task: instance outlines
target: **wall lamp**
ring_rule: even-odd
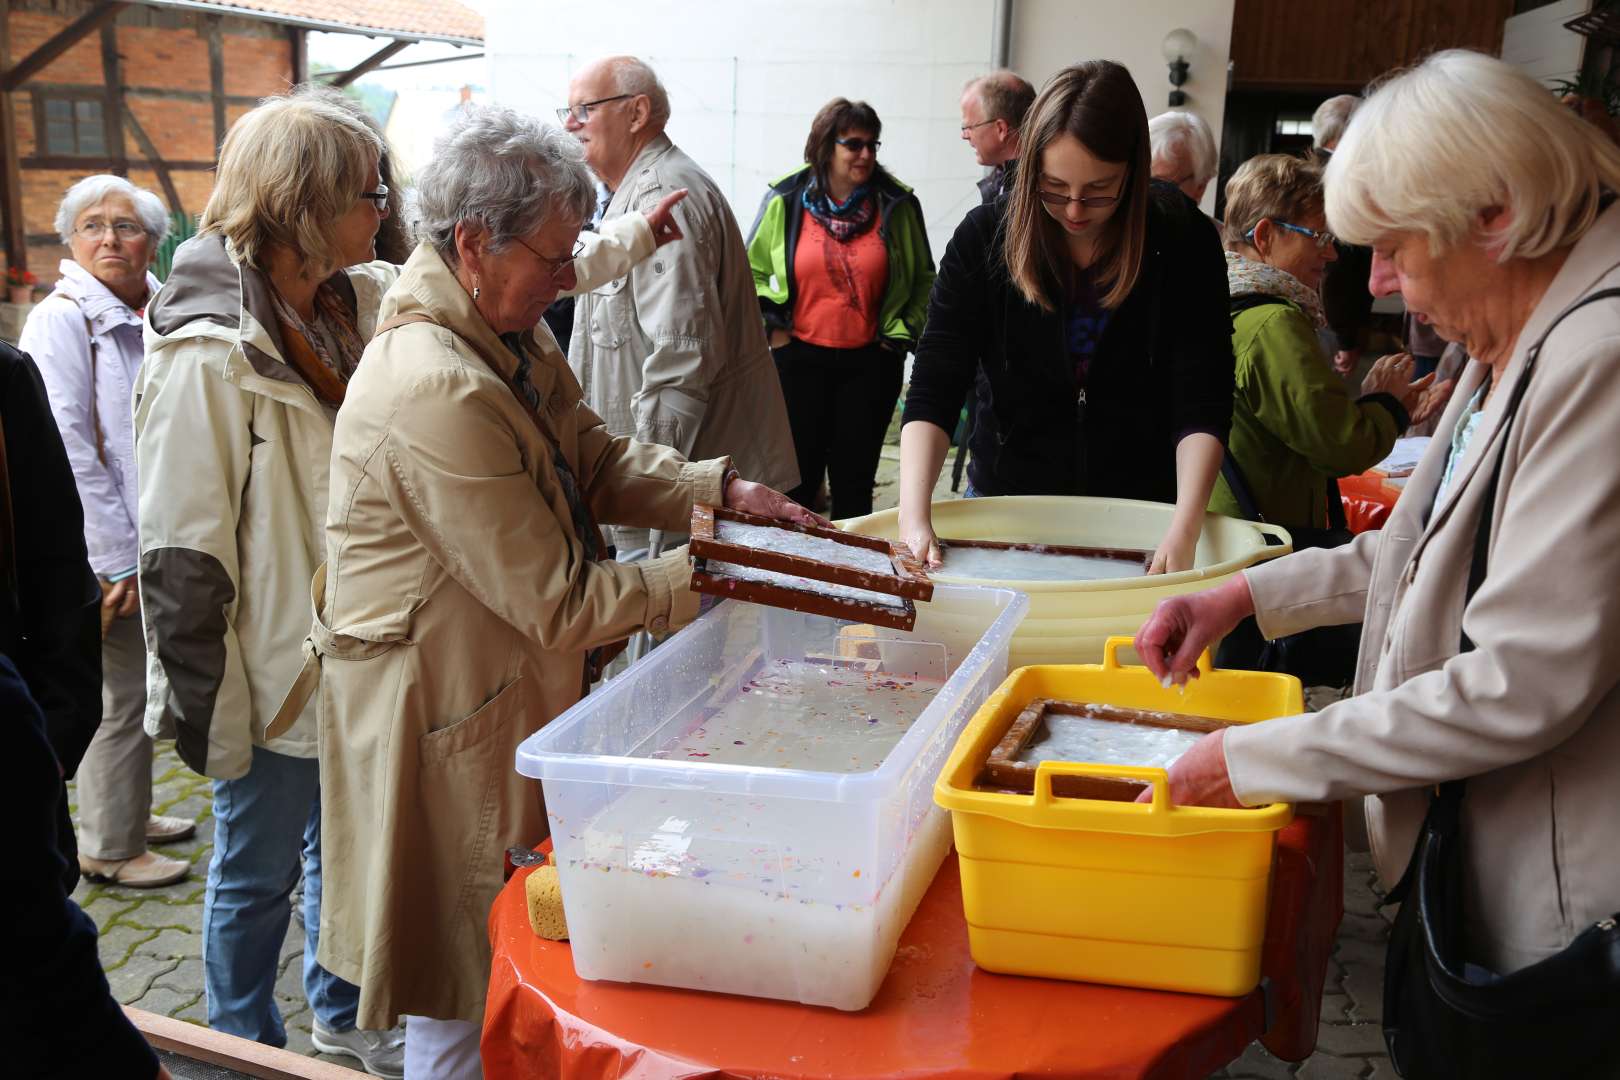
[[[1180,88],[1187,81],[1189,74],[1189,58],[1197,48],[1198,42],[1196,36],[1186,28],[1177,28],[1168,33],[1163,40],[1162,47],[1163,55],[1169,66],[1169,80],[1173,88],[1168,97],[1169,106],[1175,108],[1186,104],[1187,96]]]

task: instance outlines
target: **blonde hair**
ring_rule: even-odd
[[[1146,244],[1146,218],[1150,172],[1147,121],[1140,94],[1126,68],[1111,61],[1097,59],[1062,69],[1047,82],[1028,113],[1023,131],[1022,165],[1016,172],[1004,226],[1003,256],[1011,281],[1025,299],[1047,313],[1057,309],[1056,296],[1072,264],[1058,224],[1043,208],[1038,194],[1045,148],[1064,134],[1072,135],[1098,160],[1127,165],[1116,209],[1103,227],[1098,246],[1101,256],[1092,268],[1102,307],[1112,310],[1122,305],[1136,284]]]
[[[1356,112],[1325,173],[1327,218],[1334,233],[1354,244],[1374,244],[1394,232],[1427,232],[1434,255],[1477,238],[1481,213],[1495,206],[1512,214],[1504,228],[1491,233],[1499,261],[1537,257],[1576,241],[1596,222],[1604,192],[1620,192],[1620,149],[1596,128],[1562,105],[1537,80],[1501,60],[1468,50],[1446,50],[1382,83]]]
[[[369,184],[383,153],[382,141],[366,124],[344,109],[313,95],[269,97],[236,121],[222,143],[215,185],[199,222],[199,233],[220,233],[230,242],[241,261],[265,271],[270,248],[279,245],[297,253],[313,277],[324,278],[342,268],[342,258],[330,238],[337,222],[352,209]]]
[[[1224,226],[1226,247],[1235,250],[1238,245],[1250,243],[1246,238],[1262,219],[1284,220],[1294,224],[1323,209],[1322,170],[1315,162],[1283,154],[1263,154],[1252,158],[1242,164],[1227,182]]]

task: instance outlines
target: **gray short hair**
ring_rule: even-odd
[[[1332,148],[1342,137],[1352,115],[1361,103],[1361,98],[1352,94],[1344,94],[1327,99],[1318,106],[1312,117],[1313,145],[1319,149]]]
[[[156,194],[135,185],[123,177],[109,174],[100,174],[84,178],[69,187],[58,208],[54,224],[64,244],[71,243],[75,223],[81,213],[112,195],[122,195],[130,199],[142,226],[154,243],[161,243],[169,230],[169,215],[164,203]]]
[[[1192,171],[1194,184],[1204,184],[1214,177],[1218,169],[1218,153],[1211,130],[1203,118],[1193,113],[1181,111],[1168,111],[1149,119],[1148,128],[1153,162],[1184,161]]]
[[[661,130],[667,125],[671,112],[668,94],[656,73],[646,62],[633,56],[611,57],[607,62],[616,94],[646,95],[650,102],[649,119],[653,127]]]
[[[430,243],[449,264],[457,263],[453,234],[457,223],[476,224],[486,232],[488,247],[494,252],[535,231],[549,216],[560,215],[583,221],[596,205],[596,192],[578,140],[560,129],[506,107],[477,105],[466,108],[435,143],[433,160],[422,169],[416,191],[417,237]]]
[[[1355,244],[1376,244],[1395,232],[1427,233],[1432,253],[1439,254],[1461,243],[1482,240],[1479,228],[1482,213],[1495,206],[1511,211],[1505,227],[1490,233],[1491,250],[1502,263],[1513,258],[1535,258],[1577,241],[1597,219],[1605,192],[1620,192],[1620,150],[1604,133],[1565,107],[1536,78],[1497,58],[1466,50],[1446,50],[1382,83],[1356,112],[1325,172],[1327,221],[1335,234]]]
[[[983,108],[985,120],[1004,120],[1013,131],[1019,130],[1036,96],[1034,87],[1015,72],[1007,69],[999,69],[969,80],[964,89],[975,91]]]

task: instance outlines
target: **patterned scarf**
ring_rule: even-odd
[[[1226,251],[1226,257],[1230,297],[1256,294],[1274,296],[1293,302],[1304,312],[1318,330],[1326,329],[1327,321],[1319,291],[1308,288],[1292,274],[1264,263],[1248,259],[1234,252]]]
[[[870,185],[862,185],[856,188],[844,202],[835,202],[813,178],[802,194],[801,203],[817,222],[821,224],[834,239],[841,243],[847,243],[867,231],[876,219],[876,199],[871,197]]]
[[[536,423],[551,445],[555,473],[567,503],[574,528],[588,562],[595,562],[605,554],[601,533],[588,510],[572,467],[565,458],[555,438],[537,419]],[[512,379],[512,385],[522,397],[533,415],[538,418],[540,403],[539,394],[530,381],[529,374],[532,362],[521,346],[521,334],[512,333],[501,335],[501,339],[517,361],[517,368]]]
[[[354,323],[355,316],[335,286],[327,280],[319,286],[314,298],[314,319],[306,323],[273,287],[269,291],[279,319],[301,333],[324,366],[345,383],[351,378],[366,347]]]

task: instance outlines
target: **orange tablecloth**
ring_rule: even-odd
[[[493,967],[481,1047],[487,1080],[539,1077],[585,1080],[634,1076],[646,1080],[714,1078],[887,1077],[999,1080],[1016,1076],[1202,1079],[1238,1056],[1257,1036],[1279,1057],[1300,1061],[1314,1048],[1323,980],[1342,911],[1342,823],[1336,807],[1301,807],[1295,822],[1279,834],[1261,989],[1238,1000],[990,974],[976,968],[969,954],[955,854],[949,855],[902,937],[895,961],[873,1004],[860,1014],[784,1002],[578,979],[568,945],[536,938],[528,926],[521,870],[500,894],[489,915]]]
[[[1338,484],[1349,530],[1356,533],[1382,528],[1403,489],[1390,483],[1387,475],[1375,469],[1364,473],[1339,479]]]

